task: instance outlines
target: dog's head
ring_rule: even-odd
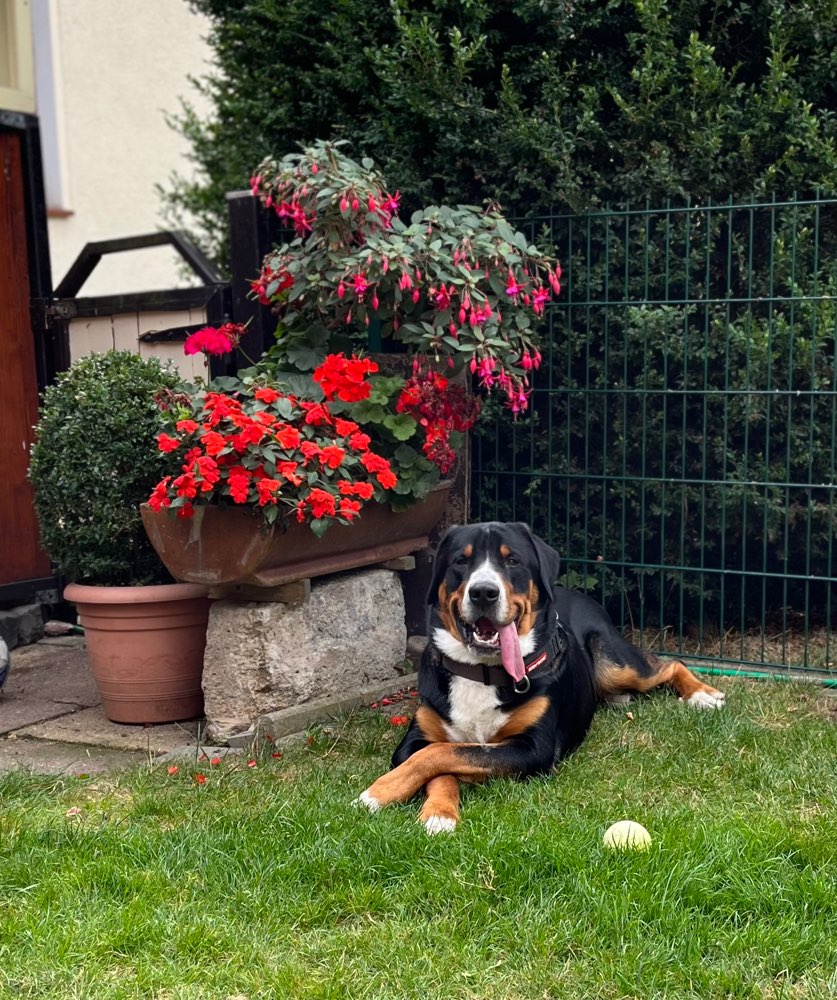
[[[430,607],[430,634],[438,648],[452,658],[468,662],[496,662],[500,656],[500,632],[515,623],[523,654],[528,656],[542,639],[539,627],[547,617],[560,567],[560,558],[557,552],[533,534],[525,523],[490,523],[450,528],[440,543],[427,600]]]

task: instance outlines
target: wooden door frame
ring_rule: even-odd
[[[15,133],[19,138],[24,191],[24,205],[30,290],[30,312],[37,380],[39,394],[54,380],[57,373],[69,366],[69,344],[66,331],[62,325],[51,323],[48,309],[52,295],[52,285],[48,236],[46,200],[44,191],[38,118],[33,115],[0,109],[0,131]],[[35,602],[57,604],[57,581],[54,575],[0,584],[0,605]]]

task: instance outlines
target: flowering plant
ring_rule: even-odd
[[[281,384],[257,366],[239,379],[223,379],[194,391],[168,390],[158,400],[169,418],[170,429],[158,435],[158,449],[180,464],[157,484],[148,501],[153,510],[170,508],[183,518],[193,517],[196,504],[255,505],[271,523],[284,511],[322,535],[332,522],[352,523],[368,501],[390,501],[396,508],[405,497],[420,499],[452,465],[451,433],[468,429],[477,412],[460,401],[460,391],[438,375],[431,386],[418,373],[410,380],[377,376],[378,366],[373,360],[341,354],[328,355],[313,373],[311,382],[297,378],[295,385]],[[187,339],[187,353],[195,346],[209,354],[238,343],[243,328],[229,324],[219,329],[207,327]],[[405,443],[423,428],[425,458]]]
[[[310,369],[333,335],[377,324],[382,336],[390,336],[407,345],[422,360],[430,359],[458,370],[465,363],[485,390],[500,389],[514,414],[527,409],[531,370],[541,363],[534,326],[551,297],[560,293],[561,265],[529,243],[524,234],[513,229],[496,208],[434,206],[414,213],[408,225],[399,218],[399,193],[390,194],[371,160],[353,161],[340,151],[341,143],[320,142],[298,154],[263,161],[250,181],[253,193],[295,231],[296,237],[267,256],[252,289],[262,303],[272,305],[280,321],[280,348],[291,362]]]

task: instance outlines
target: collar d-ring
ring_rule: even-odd
[[[513,687],[514,691],[519,694],[527,693],[531,687],[531,682],[528,675],[525,675],[520,681],[516,681]]]

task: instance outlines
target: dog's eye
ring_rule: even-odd
[[[454,565],[459,566],[467,565],[469,561],[469,557],[463,553],[461,553],[454,559]]]
[[[505,562],[507,566],[512,567],[517,567],[520,563],[516,556],[510,554],[505,558]]]

